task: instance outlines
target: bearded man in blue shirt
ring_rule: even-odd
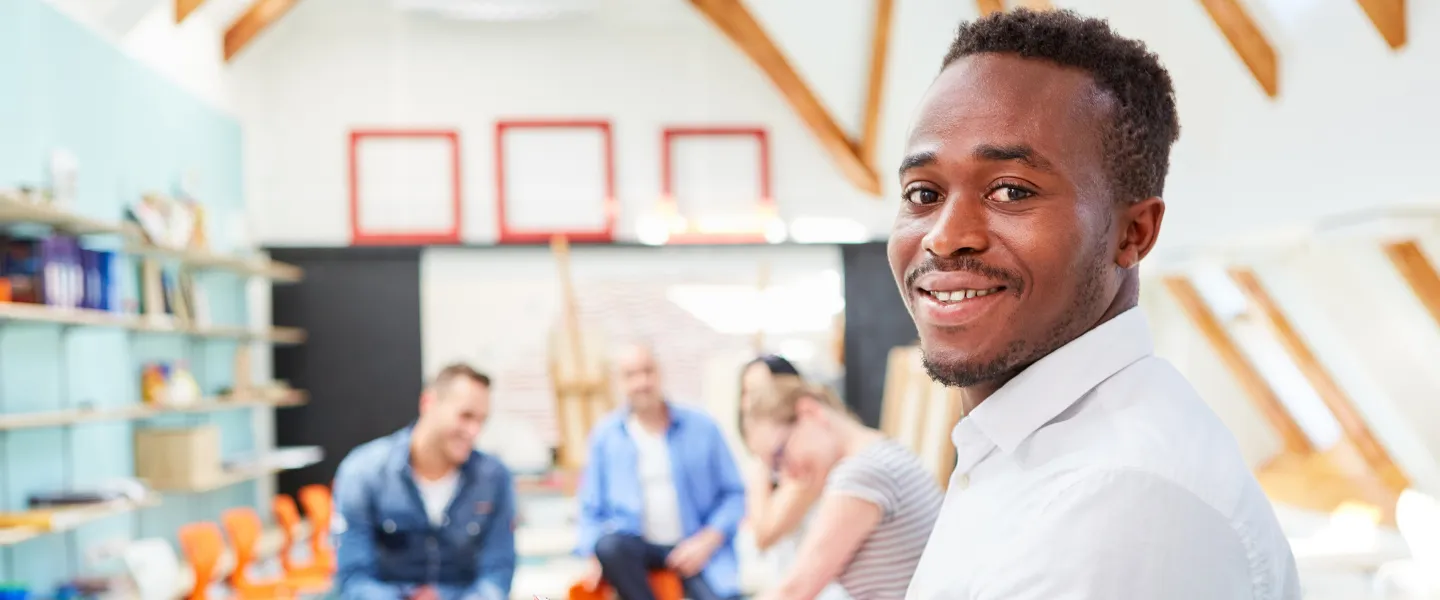
[[[474,450],[475,441],[489,413],[490,378],[462,364],[444,368],[421,394],[419,419],[411,426],[356,448],[341,462],[335,479],[337,571],[336,582],[341,598],[353,600],[508,600],[516,562],[515,539],[516,500],[511,475],[497,459]]]
[[[598,424],[592,432],[587,463],[577,492],[581,506],[578,554],[591,558],[586,584],[593,590],[602,578],[625,600],[655,600],[646,580],[651,570],[670,568],[682,577],[687,598],[694,600],[719,600],[739,596],[738,561],[732,541],[745,511],[744,485],[719,426],[703,412],[669,403],[662,394],[659,369],[652,350],[643,346],[630,346],[618,354],[617,366],[627,405]]]

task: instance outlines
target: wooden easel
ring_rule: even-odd
[[[596,423],[614,408],[609,372],[602,348],[594,346],[597,336],[588,336],[591,345],[587,346],[579,315],[570,267],[570,249],[567,238],[558,235],[550,241],[560,277],[563,320],[560,327],[552,333],[549,346],[549,368],[554,391],[557,423],[559,429],[558,464],[563,470],[579,470],[586,462],[587,440]]]
[[[889,355],[882,405],[881,428],[883,433],[914,451],[924,465],[934,473],[942,488],[946,486],[954,466],[955,450],[950,439],[951,431],[962,416],[961,391],[932,380],[924,370],[919,348],[914,346],[893,348]]]

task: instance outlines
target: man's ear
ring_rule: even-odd
[[[1152,197],[1118,208],[1117,222],[1121,225],[1119,232],[1120,237],[1115,259],[1116,265],[1126,270],[1135,267],[1152,250],[1158,239],[1165,208],[1164,201],[1159,197]]]

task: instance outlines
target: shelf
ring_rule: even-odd
[[[118,223],[108,222],[76,215],[50,205],[26,203],[10,199],[0,199],[0,223],[14,224],[19,223],[29,223],[48,226],[64,232],[79,235],[102,234],[123,234],[127,231],[124,226]]]
[[[207,250],[189,249],[168,249],[155,246],[135,244],[127,247],[126,252],[133,255],[165,260],[173,260],[195,268],[222,270],[262,277],[281,282],[291,283],[300,281],[303,277],[303,270],[296,266],[272,261],[217,254]]]
[[[78,235],[103,234],[119,234],[131,239],[124,252],[132,255],[174,261],[194,268],[222,270],[265,278],[280,282],[291,283],[300,281],[303,277],[303,270],[295,266],[264,259],[222,254],[202,249],[168,249],[137,241],[139,236],[138,228],[130,224],[93,219],[74,214],[51,205],[29,203],[0,197],[0,224],[18,224],[27,223],[48,226],[67,233]]]
[[[320,460],[310,460],[300,464],[280,467],[268,466],[226,471],[213,481],[204,485],[183,487],[157,486],[151,486],[156,492],[179,494],[190,494],[210,492],[241,483],[258,479],[285,471],[299,469],[318,464]]]
[[[279,397],[265,397],[253,395],[210,398],[195,405],[180,407],[161,407],[141,405],[101,409],[83,409],[34,413],[0,414],[0,431],[22,429],[54,427],[96,422],[135,420],[147,419],[170,414],[191,414],[259,407],[283,408],[303,405],[306,401],[306,394],[302,391],[290,391]]]
[[[159,506],[162,500],[157,496],[151,496],[139,502],[125,501],[117,501],[79,507],[50,509],[44,512],[53,512],[55,522],[49,527],[16,527],[0,529],[0,546],[13,545],[51,534],[72,530],[89,523],[114,516],[128,513],[144,508]]]
[[[179,334],[205,338],[230,339],[247,342],[260,341],[275,344],[299,344],[306,340],[306,331],[291,327],[273,327],[267,330],[253,331],[247,328],[234,326],[205,326],[181,325],[168,318],[158,319],[139,315],[78,308],[61,308],[37,304],[0,302],[0,321],[15,321],[85,326],[114,327],[142,332]]]

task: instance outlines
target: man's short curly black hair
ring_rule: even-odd
[[[1103,139],[1105,158],[1113,192],[1120,201],[1134,202],[1163,193],[1171,146],[1178,139],[1179,125],[1172,79],[1157,57],[1139,41],[1119,36],[1104,19],[1084,17],[1068,10],[1035,11],[1020,9],[992,14],[972,22],[961,23],[941,70],[962,58],[981,53],[1009,53],[1083,70],[1115,100],[1115,107]]]

